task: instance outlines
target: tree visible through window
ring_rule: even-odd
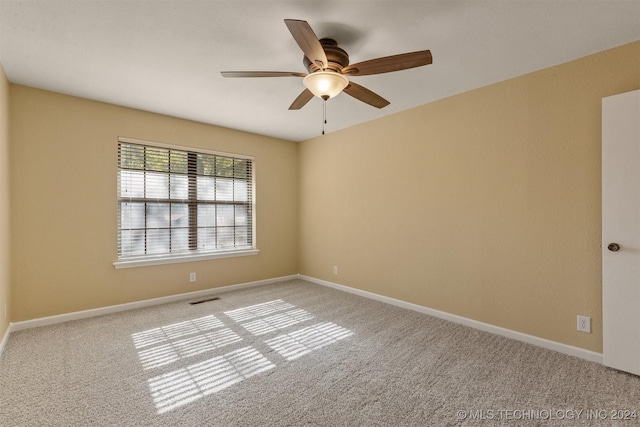
[[[119,146],[118,169],[118,255],[120,260],[152,256],[202,254],[253,248],[253,159],[170,148],[166,148],[120,141]]]

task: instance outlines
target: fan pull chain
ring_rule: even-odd
[[[323,99],[323,118],[322,131],[322,135],[326,134],[325,133],[325,124],[327,123],[326,114],[326,99]]]

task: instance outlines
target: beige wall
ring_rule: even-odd
[[[10,251],[10,208],[9,163],[9,84],[1,64],[0,65],[0,341],[4,336],[10,320]],[[7,312],[7,318],[5,318],[5,304]]]
[[[10,88],[11,181],[12,185],[12,320],[18,321],[240,283],[283,276],[297,273],[297,144],[290,142],[221,128],[53,93],[12,84]],[[186,263],[115,270],[112,264],[116,259],[116,200],[117,136],[123,136],[186,146],[255,156],[257,182],[256,187],[257,242],[260,255]],[[188,272],[197,272],[197,282],[189,283]]]
[[[395,298],[532,335],[599,352],[602,348],[601,281],[601,98],[640,88],[640,41],[466,93],[305,142],[300,145],[299,273]],[[592,316],[592,334],[576,332],[577,314]],[[333,275],[333,265],[339,266],[339,275]]]

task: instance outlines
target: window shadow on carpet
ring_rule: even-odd
[[[331,322],[320,322],[308,325],[315,317],[308,312],[282,300],[278,299],[225,312],[221,315],[209,315],[131,334],[143,370],[153,372],[161,368],[168,371],[148,379],[149,388],[158,414],[162,414],[232,386],[251,377],[277,368],[277,362],[294,360],[319,349],[338,342],[353,335],[352,331]],[[214,354],[231,345],[241,347],[212,357],[189,364],[188,359],[210,352]],[[258,349],[264,345],[273,350],[280,360],[272,360]]]

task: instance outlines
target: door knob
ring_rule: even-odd
[[[615,252],[619,251],[620,247],[617,243],[610,243],[608,246],[608,250]]]

